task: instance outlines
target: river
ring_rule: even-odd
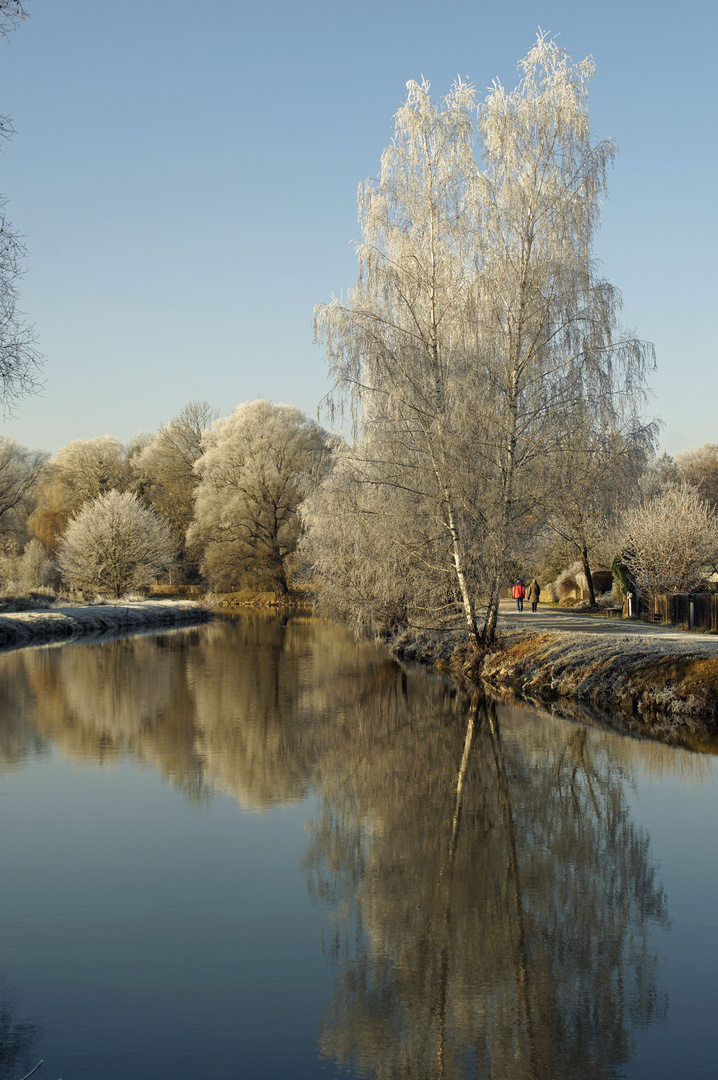
[[[397,665],[378,648],[357,645],[340,629],[311,619],[247,616],[159,634],[21,650],[0,655],[0,1078],[17,1080],[44,1058],[38,1078],[73,1080],[272,1080],[347,1077],[405,1080],[588,1080],[608,1078],[706,1080],[715,1076],[718,1042],[715,1008],[718,964],[718,789],[714,757],[627,737],[523,706],[464,699],[447,680]]]

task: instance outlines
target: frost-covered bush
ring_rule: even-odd
[[[554,585],[559,601],[564,602],[570,599],[582,599],[583,590],[588,588],[588,583],[580,562],[575,562],[559,574]]]
[[[0,554],[0,589],[6,593],[25,594],[31,591],[46,590],[52,585],[55,574],[54,564],[48,557],[43,545],[37,540],[32,540],[27,544],[22,552],[18,551],[16,545],[12,542],[6,544]]]
[[[622,601],[617,595],[615,589],[611,587],[611,589],[598,595],[596,598],[596,603],[599,608],[605,609],[619,606]]]
[[[581,562],[576,561],[559,574],[552,586],[559,601],[564,603],[570,599],[581,601],[589,590],[588,581]],[[592,572],[592,577],[595,595],[612,589],[613,585],[612,575],[610,571],[598,569]]]
[[[669,489],[647,501],[628,515],[624,522],[624,549],[622,557],[639,591],[647,597],[676,592],[689,592],[701,586],[715,569],[718,562],[718,516],[689,484]]]
[[[139,589],[149,584],[173,563],[174,546],[169,527],[151,510],[142,506],[137,497],[128,492],[123,493],[113,490],[85,505],[70,522],[63,536],[58,555],[58,563],[64,578],[70,586],[83,590],[106,591],[117,599],[131,589]]]
[[[304,530],[301,553],[309,568],[309,580],[316,591],[319,609],[326,615],[347,621],[359,636],[390,635],[405,627],[415,606],[413,597],[420,595],[426,608],[430,605],[432,591],[429,580],[418,560],[412,560],[408,532],[412,526],[405,493],[395,493],[383,485],[373,484],[362,475],[348,453],[339,454],[334,470],[324,483],[301,507]]]

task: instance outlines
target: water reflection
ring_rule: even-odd
[[[613,757],[603,736],[544,717],[539,727],[521,712],[474,699],[463,734],[456,720],[456,702],[431,707],[406,697],[403,710],[376,711],[374,725],[347,727],[343,742],[332,745],[331,779],[322,786],[322,813],[315,822],[307,866],[314,894],[340,904],[327,945],[337,970],[334,1007],[320,1034],[323,1053],[372,1077],[430,1078],[493,1077],[510,1080],[611,1076],[631,1055],[632,1029],[656,1019],[665,1007],[656,979],[656,953],[649,940],[651,925],[665,922],[665,899],[650,858],[648,841],[630,821],[625,798],[626,771]]]
[[[0,1077],[9,1079],[21,1076],[26,1071],[40,1032],[35,1025],[18,1019],[15,1014],[14,1004],[6,993],[0,992]]]
[[[0,703],[4,722],[0,727],[0,767],[14,768],[30,753],[45,752],[51,743],[72,759],[110,763],[126,753],[155,768],[193,799],[208,799],[213,791],[232,795],[244,808],[259,809],[301,799],[308,791],[316,761],[315,717],[331,716],[342,693],[355,701],[378,690],[384,669],[396,669],[376,648],[357,649],[348,637],[315,620],[249,616],[159,635],[140,635],[121,640],[22,650],[0,656]]]
[[[192,800],[208,800],[214,790],[232,795],[243,807],[263,810],[317,791],[319,810],[312,823],[305,865],[311,894],[328,909],[324,947],[335,968],[334,1002],[318,1033],[322,1055],[360,1076],[409,1080],[475,1077],[537,1080],[612,1077],[630,1057],[635,1028],[658,1020],[665,1007],[650,930],[666,923],[665,900],[646,838],[631,821],[625,794],[637,767],[665,773],[678,760],[672,749],[625,739],[528,709],[462,699],[448,683],[404,671],[375,648],[359,649],[344,635],[315,621],[248,618],[155,636],[23,651],[0,657],[0,703],[7,721],[0,726],[0,764],[9,769],[53,744],[70,757],[110,763],[126,753],[156,768]],[[680,755],[681,769],[692,759],[698,777],[702,759]]]

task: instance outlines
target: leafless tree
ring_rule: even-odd
[[[18,398],[38,390],[38,371],[42,358],[37,349],[34,330],[18,307],[19,299],[18,284],[26,251],[21,237],[14,229],[5,212],[7,198],[0,194],[0,400],[6,412],[11,410]],[[5,39],[26,15],[23,5],[17,0],[0,0],[0,38]],[[0,116],[0,137],[9,138],[13,133],[12,123],[7,116]]]
[[[545,511],[545,527],[569,554],[568,563],[579,558],[592,606],[596,601],[593,577],[597,559],[600,565],[609,566],[615,552],[613,545],[616,518],[636,503],[641,478],[652,457],[656,432],[655,425],[636,426],[627,431],[595,424],[593,416],[585,411],[583,426],[572,420],[570,433],[557,452],[546,459],[544,465],[549,474],[542,486],[543,497],[539,502],[539,510]]]
[[[678,484],[685,482],[695,487],[701,496],[714,510],[718,510],[718,445],[709,443],[676,455],[675,459],[666,457],[662,470],[663,479]]]

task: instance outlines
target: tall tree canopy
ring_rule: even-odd
[[[521,81],[511,92],[496,83],[477,111],[473,87],[459,80],[441,102],[431,101],[429,83],[409,82],[407,101],[397,113],[393,143],[383,154],[379,179],[366,181],[359,189],[359,277],[346,302],[335,300],[316,309],[316,335],[325,345],[338,392],[329,405],[350,399],[356,424],[353,454],[357,483],[409,494],[419,526],[395,538],[430,580],[447,579],[472,641],[478,646],[494,637],[500,589],[526,528],[547,458],[570,447],[580,424],[614,429],[633,421],[653,349],[619,328],[620,294],[599,275],[592,246],[614,144],[594,141],[589,131],[587,86],[594,69],[590,59],[575,64],[555,42],[541,35],[520,65]],[[397,524],[378,507],[390,537]]]
[[[204,543],[204,568],[217,587],[247,583],[268,585],[282,593],[288,590],[289,561],[297,546],[300,533],[299,505],[326,472],[330,451],[327,434],[297,408],[259,399],[242,404],[227,418],[214,425],[203,437],[203,452],[195,466],[200,478],[196,496],[194,520],[188,532],[188,541]]]
[[[162,427],[132,461],[141,500],[151,506],[168,522],[178,547],[178,554],[185,573],[196,573],[195,552],[188,551],[185,544],[186,533],[192,521],[195,489],[200,478],[194,467],[202,452],[202,439],[205,432],[217,418],[217,411],[206,401],[193,400],[182,409],[179,414]]]
[[[60,449],[42,472],[36,491],[37,505],[28,522],[32,534],[42,542],[49,551],[54,552],[69,520],[84,504],[114,489],[124,490],[130,482],[131,474],[124,446],[114,436],[106,435],[86,440],[74,440]]]
[[[33,489],[47,457],[44,453],[27,449],[8,436],[1,436],[0,441],[0,535],[10,532],[17,532],[19,527],[23,527],[33,503]]]

